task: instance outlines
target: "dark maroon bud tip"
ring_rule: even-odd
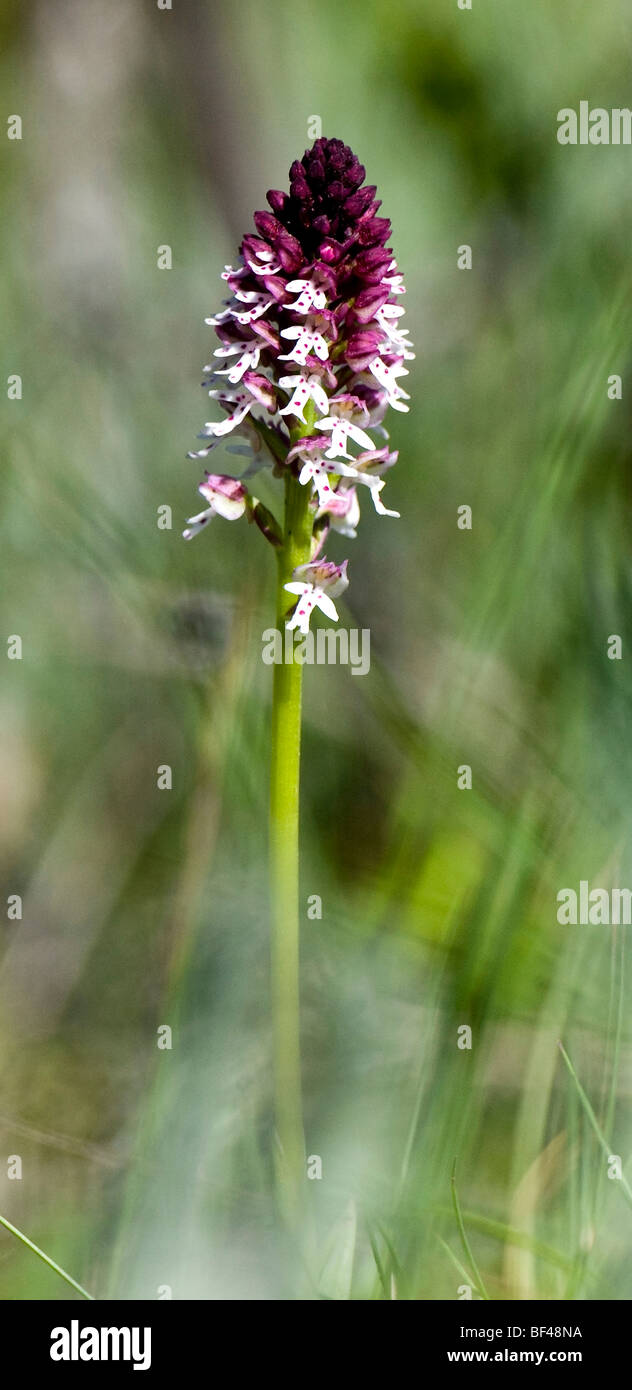
[[[357,188],[363,183],[366,173],[365,167],[355,160],[349,167],[346,172],[346,177],[348,182],[353,188]]]
[[[368,323],[380,307],[390,298],[390,286],[377,285],[364,289],[358,294],[352,311],[353,319],[359,323]]]
[[[281,303],[285,298],[286,292],[286,282],[278,275],[266,275],[260,278],[260,283],[265,290],[276,302]]]
[[[382,267],[388,258],[380,259],[379,252],[391,233],[389,220],[375,216],[381,203],[375,197],[375,185],[360,186],[365,176],[365,168],[344,142],[320,137],[300,161],[295,159],[290,170],[290,194],[272,188],[267,195],[272,212],[256,212],[255,226],[281,267],[282,273],[295,275],[300,268],[320,260],[322,265],[335,268],[335,283],[330,292],[335,295],[343,266],[349,261],[348,274],[356,273],[367,286],[379,285]],[[368,317],[360,306],[352,322],[366,322]],[[378,258],[362,259],[367,251],[378,251]],[[278,300],[278,286],[270,285],[270,291]],[[354,263],[351,258],[359,251],[360,255]],[[249,251],[248,244],[244,241],[244,254]],[[249,252],[252,259],[254,246]]]
[[[290,188],[290,192],[292,197],[300,201],[307,200],[310,196],[310,191],[309,186],[304,176],[299,176],[291,181]]]
[[[269,190],[266,195],[268,201],[274,213],[282,214],[288,202],[288,195],[284,192],[280,190]]]
[[[343,210],[348,219],[358,219],[367,209],[370,205],[377,190],[375,186],[367,185],[346,199]]]
[[[276,237],[282,230],[282,226],[272,214],[264,210],[255,212],[254,217],[255,226],[260,233],[264,237],[269,241],[274,241]]]
[[[242,243],[241,250],[244,257],[251,259],[256,259],[263,253],[269,253],[270,249],[269,243],[252,234],[247,234],[244,238]]]
[[[380,346],[383,335],[377,330],[365,329],[352,334],[349,340],[347,348],[347,357],[350,358],[367,355],[368,353],[369,358],[375,355]]]
[[[384,245],[390,236],[391,224],[388,219],[375,217],[368,221],[360,223],[358,230],[358,238],[361,244],[370,247],[380,245]]]
[[[274,245],[275,252],[285,272],[291,272],[299,268],[304,263],[304,254],[300,243],[297,239],[284,229],[280,229]]]
[[[277,399],[276,391],[270,381],[262,374],[247,370],[242,379],[244,387],[250,392],[258,402],[271,412],[276,411]]]
[[[388,264],[391,258],[388,252],[379,247],[373,247],[357,255],[355,266],[358,273],[362,275],[368,272],[380,269]]]
[[[286,229],[281,226],[275,239],[275,245],[277,250],[282,248],[289,252],[293,252],[302,257],[302,250],[299,241]]]
[[[337,264],[343,257],[345,249],[343,245],[331,237],[327,237],[321,244],[319,250],[319,256],[326,264],[333,265]]]

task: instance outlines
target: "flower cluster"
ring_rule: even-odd
[[[298,567],[286,589],[300,596],[289,625],[306,632],[311,611],[317,606],[330,617],[338,617],[331,598],[347,586],[346,563],[337,567],[320,556],[329,528],[354,538],[360,513],[359,488],[367,487],[376,512],[397,517],[382,502],[386,471],[396,462],[383,423],[388,407],[406,412],[408,396],[400,382],[409,373],[404,363],[413,357],[407,331],[401,327],[403,279],[388,243],[391,222],[380,215],[375,186],[365,184],[365,168],[341,140],[318,139],[302,159],[291,164],[289,193],[274,190],[266,194],[271,210],[254,213],[256,233],[244,236],[237,268],[226,266],[222,276],[231,292],[221,311],[205,321],[215,329],[219,341],[204,384],[225,415],[205,425],[201,437],[205,445],[190,457],[204,458],[229,435],[247,440],[230,450],[252,456],[241,480],[209,473],[199,489],[210,506],[189,521],[185,536],[188,540],[217,513],[231,520],[247,513],[276,545],[281,535],[272,515],[251,495],[245,483],[268,457],[277,473],[289,469],[309,491],[314,524],[311,563]]]

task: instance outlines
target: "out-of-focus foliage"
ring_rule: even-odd
[[[630,36],[622,3],[491,2],[464,12],[442,0],[176,1],[172,12],[130,0],[14,4],[0,8],[4,108],[23,117],[23,141],[1,140],[3,377],[21,375],[24,397],[2,405],[3,631],[23,637],[23,660],[5,662],[2,681],[5,895],[23,895],[23,919],[0,922],[0,1210],[100,1296],[226,1298],[389,1297],[420,1299],[456,1298],[466,1262],[451,1204],[452,1163],[471,1245],[491,1297],[630,1299],[629,1214],[556,1043],[562,1038],[614,1154],[630,1156],[630,1036],[624,984],[626,928],[558,925],[556,895],[561,887],[631,885],[630,275],[631,148],[559,146],[556,111],[568,105],[628,106]],[[271,623],[272,557],[256,530],[215,521],[209,533],[184,546],[180,524],[196,507],[197,464],[185,459],[207,410],[198,384],[211,337],[203,322],[223,297],[219,273],[271,187],[283,187],[313,114],[359,153],[391,219],[418,356],[409,379],[413,408],[391,428],[401,458],[387,485],[400,522],[366,515],[351,554],[352,585],[343,622],[372,630],[372,669],[363,679],[335,666],[308,669],[304,736],[302,892],[323,897],[323,918],[303,925],[303,1056],[308,1153],[322,1156],[323,1179],[308,1184],[314,1219],[313,1284],[296,1284],[277,1228],[273,1190],[267,968],[266,808],[270,672],[261,662],[261,631]],[[4,1299],[65,1297],[65,1286],[7,1233],[0,1233],[0,1294]],[[607,399],[609,374],[623,376],[623,400]],[[473,270],[457,269],[457,247],[472,245]],[[172,246],[173,270],[157,270],[157,247]],[[609,635],[623,637],[623,660],[607,659]],[[472,531],[457,529],[459,505],[473,507]],[[156,788],[160,765],[173,767],[173,790]],[[173,508],[173,530],[157,529],[159,505]],[[22,1156],[22,1181],[6,1177],[8,1156]],[[473,790],[458,789],[457,768],[472,766]],[[172,1050],[157,1048],[157,1029],[173,1028]],[[456,1046],[461,1025],[472,1027],[472,1050]]]

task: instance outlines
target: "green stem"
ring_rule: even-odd
[[[567,1068],[574,1082],[579,1098],[607,1161],[613,1153],[613,1145],[605,1137],[587,1095],[580,1082],[576,1071],[560,1039],[558,1041],[558,1046]],[[632,1189],[623,1173],[618,1182],[627,1202],[632,1206]]]
[[[83,1297],[88,1300],[94,1301],[93,1296],[88,1292],[41,1249],[35,1244],[21,1231],[0,1214],[0,1224],[4,1227],[43,1261],[46,1265],[63,1279]]]
[[[302,665],[282,661],[274,666],[271,745],[270,836],[272,933],[271,953],[275,1111],[278,1149],[277,1175],[283,1216],[290,1226],[296,1225],[305,1163],[301,1092],[299,982],[299,784],[301,723]],[[284,645],[286,617],[295,599],[283,589],[297,566],[310,560],[312,525],[309,488],[300,485],[288,470],[285,479],[285,521],[283,545],[277,550],[278,570],[276,621]],[[311,423],[300,433],[309,433]]]
[[[475,1260],[468,1239],[463,1220],[456,1184],[456,1171],[457,1161],[455,1157],[453,1164],[451,1179],[451,1185],[453,1206],[458,1229],[465,1254],[474,1277],[474,1281],[484,1301],[489,1301],[489,1296]]]

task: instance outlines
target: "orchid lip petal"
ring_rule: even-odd
[[[184,540],[190,540],[204,528],[212,518],[214,514],[214,508],[211,506],[204,511],[188,519],[187,527],[182,533]]]
[[[338,621],[338,612],[332,600],[325,594],[320,592],[316,601],[316,604],[326,616],[334,621]]]
[[[254,260],[249,260],[248,264],[253,273],[258,276],[271,275],[277,274],[281,268],[280,263],[276,265],[260,265]]]

